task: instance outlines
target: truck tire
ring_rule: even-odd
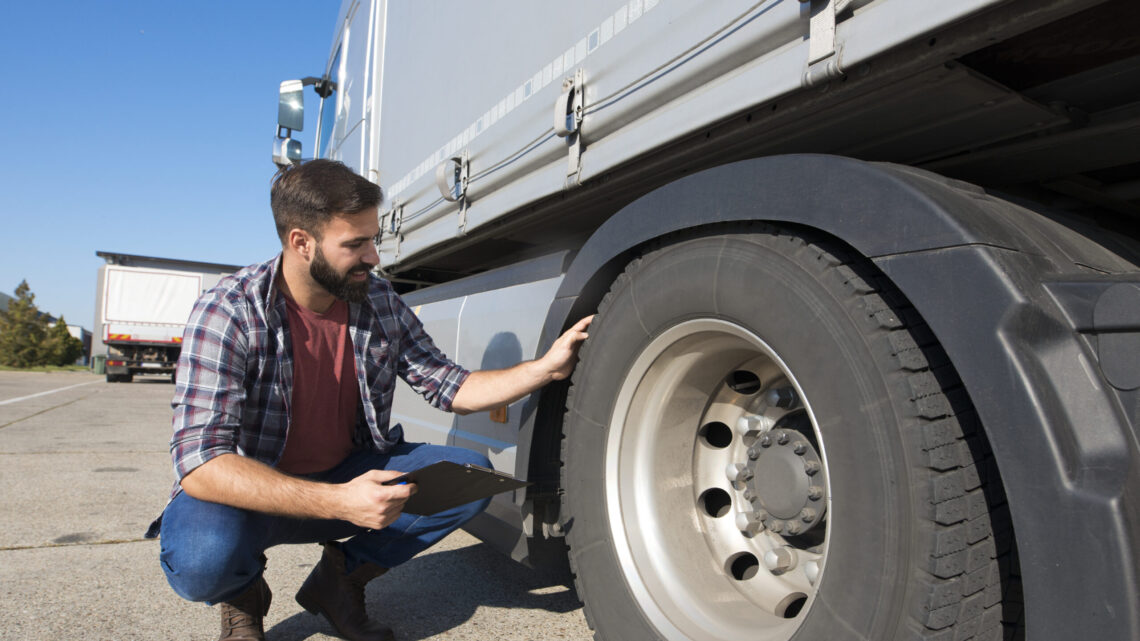
[[[1013,536],[1000,479],[968,398],[943,352],[921,319],[872,263],[837,243],[794,231],[757,226],[731,234],[701,236],[663,246],[630,263],[601,303],[569,392],[563,442],[563,522],[579,596],[596,639],[738,640],[837,639],[1003,639],[1007,620],[1021,617]]]

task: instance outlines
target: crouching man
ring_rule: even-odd
[[[365,584],[432,545],[487,507],[483,500],[428,517],[400,513],[415,485],[382,485],[384,481],[440,460],[490,465],[484,456],[463,449],[407,442],[389,420],[396,377],[400,377],[436,408],[463,414],[502,406],[570,374],[590,319],[584,319],[557,340],[545,356],[507,369],[469,372],[440,353],[416,317],[387,282],[370,272],[380,262],[374,243],[379,231],[380,188],[338,162],[315,160],[280,172],[271,189],[271,206],[282,245],[282,254],[225,278],[198,300],[185,331],[174,398],[172,453],[177,480],[169,503],[147,535],[161,535],[161,565],[174,591],[187,600],[221,604],[222,639],[264,639],[263,622],[272,594],[262,575],[266,549],[277,544],[323,542],[323,555],[295,596],[306,610],[324,615],[343,637],[356,641],[393,640],[392,629],[368,617],[364,605]]]

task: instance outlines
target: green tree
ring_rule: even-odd
[[[10,302],[7,310],[0,313],[0,365],[19,367],[30,367],[42,364],[44,343],[47,327],[46,319],[41,316],[34,302],[35,297],[25,279],[15,290],[16,298]]]
[[[43,345],[43,364],[64,366],[74,364],[83,352],[83,343],[69,333],[65,319],[61,316],[54,326],[49,327]]]

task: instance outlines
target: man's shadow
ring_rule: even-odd
[[[398,639],[405,641],[429,638],[460,626],[469,620],[479,606],[539,610],[562,614],[579,609],[581,605],[572,586],[572,577],[565,567],[554,569],[532,569],[516,563],[483,543],[458,549],[424,554],[405,563],[370,583],[366,590],[366,604],[370,616],[393,627]],[[317,634],[337,636],[326,619],[302,611],[274,625],[266,634],[275,641],[301,641]]]

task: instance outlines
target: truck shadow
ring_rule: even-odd
[[[371,616],[392,626],[399,640],[408,641],[429,638],[461,626],[470,620],[478,607],[515,608],[565,614],[582,607],[572,586],[572,577],[566,569],[531,569],[508,559],[484,543],[459,549],[426,554],[415,558],[369,584],[366,593],[366,603]],[[301,641],[318,634],[336,637],[334,630],[325,619],[302,611],[274,625],[266,634],[276,641]]]

